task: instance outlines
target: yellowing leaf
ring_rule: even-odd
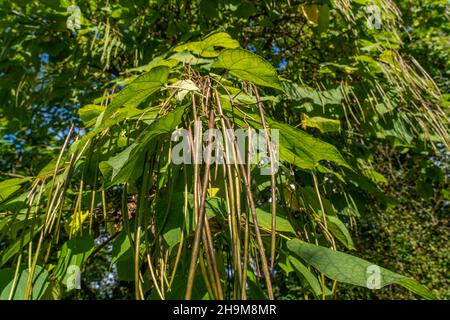
[[[307,4],[305,5],[300,5],[300,10],[307,20],[309,24],[313,25],[314,27],[318,27],[319,33],[326,32],[329,26],[330,10],[327,4],[322,5],[312,4]]]
[[[220,188],[212,188],[214,187],[208,189],[209,195],[211,197],[213,197],[217,195],[217,194],[220,190]]]
[[[308,22],[312,24],[317,25],[319,20],[319,12],[320,14],[319,6],[315,4],[311,4],[307,5],[301,5],[300,7],[301,11],[306,18],[307,18]]]
[[[305,119],[301,122],[304,127],[311,127],[319,129],[322,133],[331,132],[335,132],[340,131],[340,121],[335,119],[329,119],[317,116],[318,117],[309,117]]]
[[[77,212],[71,216],[71,220],[69,223],[69,230],[70,228],[69,235],[71,237],[78,233],[82,230],[82,225],[89,215],[89,211],[87,211],[83,213],[82,211]]]

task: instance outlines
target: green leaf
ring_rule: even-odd
[[[344,90],[344,87],[335,87],[320,91],[306,86],[300,86],[300,85],[287,82],[283,82],[283,87],[287,97],[292,100],[299,101],[310,101],[316,105],[323,107],[329,105],[340,105],[343,99],[342,90]]]
[[[176,52],[188,51],[193,52],[200,55],[204,57],[215,57],[219,55],[219,52],[215,50],[215,47],[230,48],[239,48],[239,42],[233,39],[232,39],[230,35],[224,32],[219,32],[211,35],[201,41],[192,42],[178,46],[173,50]]]
[[[137,77],[120,91],[114,95],[111,104],[106,108],[103,120],[107,120],[118,108],[122,106],[130,108],[135,108],[143,101],[155,92],[160,89],[167,80],[171,69],[166,66],[159,66]]]
[[[41,225],[41,227],[37,227],[33,229],[29,229],[23,232],[23,233],[20,238],[17,239],[1,252],[0,259],[0,267],[1,267],[19,252],[21,248],[28,244],[34,236],[35,235],[39,232],[42,227]]]
[[[297,191],[305,208],[309,209],[319,217],[322,218],[322,205],[326,215],[330,215],[334,213],[334,210],[331,202],[326,198],[322,194],[319,200],[317,192],[313,187],[309,186],[302,187],[298,186]]]
[[[164,239],[170,248],[171,248],[178,244],[180,241],[182,229],[184,224],[188,225],[187,232],[189,234],[191,230],[191,213],[192,208],[190,205],[191,201],[188,201],[194,196],[190,193],[187,194],[188,199],[187,204],[188,206],[186,220],[184,214],[184,206],[185,200],[183,192],[168,192],[163,194],[157,204],[157,217],[156,224],[158,229],[162,234]]]
[[[159,118],[147,127],[144,134],[135,142],[118,154],[110,158],[109,160],[101,162],[99,167],[103,175],[109,180],[107,184],[108,188],[116,184],[127,182],[133,175],[138,173],[137,169],[142,170],[136,164],[142,159],[143,153],[150,142],[159,135],[172,132],[181,122],[182,117],[187,106],[187,105],[178,107],[167,114]]]
[[[105,109],[103,106],[93,104],[89,104],[79,109],[79,115],[81,119],[87,126],[92,123],[94,119],[98,117]]]
[[[374,183],[381,184],[388,184],[389,182],[387,178],[383,175],[375,170],[371,168],[366,168],[368,169],[363,170],[364,175],[374,182]]]
[[[133,281],[134,277],[134,264],[133,251],[130,244],[130,238],[127,232],[124,228],[113,243],[113,248],[111,254],[112,260],[111,258],[110,269],[114,264],[117,268],[118,278],[123,281]],[[145,250],[145,245],[141,244],[140,251],[141,255]],[[134,240],[134,230],[130,230],[130,235]],[[141,235],[141,239],[146,237],[145,234]]]
[[[37,265],[34,272],[32,282],[32,288],[31,299],[36,300],[42,298],[50,282],[50,277],[47,271],[41,267],[42,266]],[[14,277],[15,273],[15,268],[6,268],[0,270],[0,300],[9,300],[11,290],[13,286]],[[15,286],[14,292],[12,296],[12,300],[23,300],[25,293],[27,285],[29,274],[28,268],[22,266],[19,269],[18,277]]]
[[[10,199],[0,204],[0,210],[4,210],[17,212],[18,211],[27,207],[27,201],[29,193],[27,190],[26,192],[22,193],[17,196]]]
[[[221,100],[225,103],[241,104],[244,106],[252,105],[257,103],[257,99],[255,96],[251,96],[245,93],[240,89],[229,86],[223,86],[227,90],[227,94],[220,95]],[[260,99],[261,102],[270,101],[276,103],[280,100],[278,96],[261,96]]]
[[[59,259],[58,264],[56,268],[55,275],[59,278],[62,283],[66,285],[68,278],[72,275],[69,268],[76,267],[80,269],[82,268],[83,264],[90,255],[95,249],[95,243],[93,237],[89,234],[85,232],[84,234],[68,241],[64,243],[59,253]]]
[[[177,52],[168,58],[173,59],[183,63],[184,64],[197,65],[201,64],[210,63],[212,59],[206,59],[198,57],[186,51],[181,51],[183,52]]]
[[[327,215],[326,217],[327,221],[327,225],[333,235],[343,244],[349,249],[355,249],[353,241],[351,236],[350,233],[345,225],[338,217],[334,216]]]
[[[323,291],[321,286],[318,280],[314,274],[303,264],[297,259],[293,256],[289,256],[288,259],[289,263],[292,265],[299,275],[300,275],[306,280],[316,297],[317,297],[321,296]],[[327,288],[325,286],[325,295],[327,296],[331,294],[331,291]]]
[[[393,284],[398,284],[427,299],[434,299],[434,296],[423,286],[414,280],[381,267],[360,258],[341,252],[332,250],[328,248],[307,243],[297,239],[294,239],[287,242],[288,249],[306,262],[311,265],[319,271],[325,274],[330,279],[363,287],[369,287],[374,276],[373,270],[379,270],[379,288]]]
[[[181,241],[181,233],[184,226],[186,226],[185,233],[189,237],[194,230],[193,219],[194,198],[192,193],[187,193],[187,201],[186,218],[184,213],[185,193],[183,192],[178,192],[170,193],[170,192],[163,195],[157,205],[157,216],[156,225],[162,234],[164,239],[170,248],[175,246]],[[225,205],[222,198],[216,197],[207,197],[205,204],[205,209],[208,220],[222,213],[222,212],[226,212]]]
[[[8,197],[21,188],[21,184],[22,184],[29,180],[29,178],[14,178],[12,179],[11,179],[0,182],[0,202],[6,200]]]
[[[201,90],[197,87],[197,86],[192,80],[188,79],[189,80],[180,80],[173,84],[168,87],[173,88],[177,90],[177,92],[175,96],[178,101],[182,101],[185,96],[190,92],[197,92]]]
[[[127,165],[131,161],[136,162],[137,159],[131,157],[131,153],[137,149],[138,145],[133,143],[124,150],[118,154],[110,158],[106,161],[100,162],[99,167],[102,173],[106,178],[110,178],[110,185],[126,182],[132,173],[133,167]],[[125,171],[126,166],[129,168]],[[121,176],[118,175],[121,174]]]
[[[151,62],[145,65],[139,67],[128,69],[127,70],[128,73],[135,72],[147,72],[157,67],[164,66],[171,68],[176,67],[179,62],[180,61],[176,59],[171,57],[165,60],[163,56],[159,56],[154,58]]]
[[[319,16],[318,27],[319,33],[322,33],[328,31],[330,19],[330,10],[328,5],[326,4],[319,6]]]
[[[271,129],[279,129],[280,137],[280,155],[281,159],[298,166],[301,168],[309,168],[311,169],[319,165],[319,162],[323,160],[328,161],[332,161],[350,169],[348,164],[336,147],[307,134],[306,132],[296,129],[286,124],[279,123],[270,119],[268,122]]]
[[[351,169],[336,147],[312,136],[287,124],[280,123],[266,116],[266,121],[270,129],[279,129],[279,153],[280,159],[304,169],[312,169],[320,165],[321,160],[332,161]],[[224,104],[224,109],[229,116],[233,118],[238,125],[243,128],[247,128],[249,123],[254,129],[261,129],[262,127],[259,115],[246,109],[246,115],[241,115],[239,111],[234,111],[228,106]],[[247,117],[247,115],[252,117]]]
[[[272,230],[272,214],[260,208],[257,208],[256,210],[258,221],[259,227],[262,228],[269,230]],[[289,221],[285,218],[278,215],[276,217],[276,231],[281,232],[283,232],[295,234],[295,231]]]
[[[300,9],[303,14],[309,23],[313,25],[317,25],[318,24],[319,16],[319,6],[316,4],[306,4],[304,5],[300,5]]]
[[[131,249],[130,242],[129,238],[125,229],[120,232],[120,233],[113,243],[113,248],[111,254],[112,257],[111,262],[111,266],[115,263],[120,259],[126,254],[131,252],[130,249]],[[134,235],[134,232],[130,233]]]
[[[275,88],[281,90],[281,86],[276,71],[271,64],[259,56],[246,50],[240,49],[229,49],[221,52],[217,60],[211,66],[215,68],[222,68],[230,71],[231,74],[241,79],[246,80],[258,85]]]
[[[319,129],[322,133],[331,132],[337,132],[341,130],[340,121],[338,120],[325,118],[317,116],[318,117],[310,117],[302,121],[302,125],[306,127],[311,127]]]
[[[266,294],[262,288],[258,278],[256,277],[254,272],[250,270],[247,270],[247,274],[248,284],[249,294],[248,298],[252,300],[267,300],[267,298]]]
[[[123,281],[127,281],[130,282],[134,280],[134,260],[132,256],[131,251],[129,251],[129,252],[116,261],[116,264],[118,276],[119,280]]]
[[[44,300],[61,300],[63,292],[61,284],[58,282],[50,282],[50,283],[46,290],[42,296],[41,299]]]

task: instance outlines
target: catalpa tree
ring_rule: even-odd
[[[2,3],[2,56],[6,62],[0,68],[2,118],[9,130],[26,141],[35,132],[12,131],[17,123],[45,123],[42,139],[50,146],[45,151],[35,143],[28,153],[20,149],[11,153],[37,157],[0,184],[0,294],[3,299],[58,299],[89,284],[83,283],[83,270],[99,262],[98,255],[109,249],[108,269],[112,267],[136,299],[274,299],[273,276],[277,273],[297,273],[307,296],[325,300],[334,296],[340,282],[375,289],[398,284],[424,298],[433,298],[432,292],[415,280],[358,257],[349,229],[357,220],[366,203],[375,201],[384,206],[395,206],[395,200],[384,195],[379,186],[389,181],[373,168],[373,152],[379,145],[416,150],[448,147],[448,123],[438,88],[416,60],[401,53],[400,14],[391,0],[361,1],[334,0],[313,2],[295,1],[279,4],[268,1],[245,2],[225,1],[105,1],[60,1],[14,1]],[[67,120],[54,114],[63,110],[73,116]],[[32,27],[33,20],[41,24],[39,30]],[[48,117],[58,119],[58,123],[48,122]],[[56,140],[49,131],[61,135]],[[14,167],[10,158],[5,164]]]

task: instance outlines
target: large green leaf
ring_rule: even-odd
[[[0,204],[0,210],[4,210],[8,211],[17,212],[27,207],[27,201],[29,193],[30,192],[26,191],[23,193],[19,194],[19,195],[6,200],[6,201]]]
[[[241,79],[246,80],[258,85],[275,88],[281,90],[281,86],[275,69],[271,64],[259,56],[246,50],[240,49],[229,49],[221,52],[217,60],[213,63],[212,67],[217,68],[222,68],[230,71],[231,74]]]
[[[310,117],[302,121],[302,125],[306,127],[311,127],[319,129],[322,133],[331,132],[335,132],[340,131],[341,126],[340,125],[340,121],[335,119],[330,119],[322,117],[316,116],[318,117]]]
[[[21,184],[22,184],[30,179],[28,178],[15,178],[11,179],[0,182],[0,202],[6,200],[8,197],[21,188]]]
[[[120,233],[114,241],[112,250],[111,255],[112,257],[111,262],[111,266],[115,263],[122,257],[129,252],[131,252],[130,240],[125,229],[120,232]],[[134,232],[131,232],[132,235],[134,235]]]
[[[42,229],[42,226],[38,226],[40,227],[32,228],[28,229],[22,233],[21,237],[16,239],[6,248],[1,252],[0,259],[0,267],[1,267],[19,252],[21,248],[22,248],[29,243],[34,236]]]
[[[91,138],[105,129],[111,127],[128,118],[142,114],[147,111],[138,109],[139,104],[149,97],[154,93],[160,89],[167,80],[171,69],[167,66],[158,66],[143,74],[134,78],[120,91],[112,97],[112,101],[102,113],[96,115],[100,110],[98,106],[88,105],[80,109],[80,116],[83,116],[87,126],[93,125],[95,120],[95,125],[93,129],[82,136],[81,139],[72,144],[70,148],[71,152],[74,152],[80,148],[82,148],[88,143]],[[148,116],[155,112],[147,112]],[[98,99],[97,103],[100,103],[102,99]]]
[[[187,202],[187,214],[185,218],[184,210],[185,196],[184,192],[170,192],[163,194],[157,204],[157,217],[156,224],[160,233],[162,234],[164,239],[171,249],[180,242],[183,226],[186,225],[186,232],[188,236],[194,228],[192,224],[193,222],[192,216],[193,208],[193,194],[189,192],[186,196],[188,197]]]
[[[136,172],[136,164],[142,159],[143,153],[150,142],[159,135],[172,132],[180,123],[185,110],[186,106],[181,106],[156,120],[146,128],[145,133],[132,144],[123,151],[107,160],[100,163],[100,169],[103,175],[109,179],[107,187],[117,184],[126,182]]]
[[[120,91],[114,95],[111,104],[107,107],[103,118],[105,122],[118,108],[122,106],[130,108],[134,108],[151,95],[162,87],[162,85],[166,82],[170,72],[170,68],[166,66],[159,66],[137,77]]]
[[[165,66],[171,68],[172,68],[176,67],[179,62],[177,59],[170,57],[169,59],[165,59],[163,54],[162,56],[155,57],[152,61],[145,65],[134,68],[128,69],[127,70],[128,73],[135,72],[147,72],[153,69],[161,66]]]
[[[322,33],[328,31],[330,19],[330,9],[328,5],[326,4],[319,6],[319,14],[318,29],[319,33]]]
[[[181,51],[183,52],[178,52],[170,56],[170,58],[183,63],[183,64],[196,65],[210,63],[211,61],[212,60],[198,57],[187,51]]]
[[[194,196],[192,193],[187,193],[187,209],[185,206],[185,192],[167,192],[161,196],[157,204],[157,217],[156,224],[159,231],[170,248],[172,248],[180,242],[182,230],[185,227],[186,236],[190,236],[194,230],[193,220]],[[225,205],[223,199],[218,197],[209,197],[206,199],[205,206],[206,216],[210,219],[216,216],[220,215],[226,211]],[[186,208],[187,212],[186,217],[184,212]]]
[[[31,299],[38,299],[42,298],[50,282],[50,277],[47,271],[40,266],[38,264],[33,275],[32,286]],[[13,287],[14,278],[15,274],[15,268],[6,268],[0,270],[0,300],[8,300],[10,296],[11,291]],[[26,289],[29,275],[28,269],[24,267],[19,267],[18,277],[15,284],[15,289],[11,297],[13,301],[14,300],[20,300],[24,299]]]
[[[331,291],[327,288],[322,289],[322,287],[317,278],[306,266],[293,256],[289,256],[288,259],[289,262],[298,274],[302,276],[307,282],[309,285],[313,293],[317,296],[321,296],[324,290],[326,296],[330,295]]]
[[[322,217],[322,206],[325,214],[330,215],[334,213],[334,210],[331,202],[322,194],[319,199],[317,192],[313,187],[309,186],[302,187],[298,186],[297,188],[297,192],[300,197],[304,207],[310,210],[314,213],[320,217]]]
[[[118,278],[122,281],[132,281],[134,278],[134,263],[133,252],[134,246],[132,249],[130,242],[130,237],[134,240],[134,231],[132,226],[129,236],[124,228],[115,240],[114,240],[111,254],[111,258],[110,269],[114,264],[117,269]],[[145,247],[142,243],[140,249],[141,254],[145,251]],[[145,234],[141,236],[145,239]]]
[[[59,252],[59,259],[58,264],[55,271],[55,275],[59,278],[62,283],[66,285],[68,279],[71,275],[72,269],[68,269],[75,267],[81,270],[83,264],[95,248],[95,243],[93,237],[86,232],[84,234],[76,238],[66,241]]]
[[[320,165],[322,160],[335,162],[345,167],[350,168],[348,164],[336,147],[312,136],[305,132],[297,129],[289,125],[278,122],[266,116],[266,121],[270,129],[277,129],[279,133],[279,153],[280,159],[304,169],[312,169]],[[233,112],[228,106],[224,105],[224,109],[226,109],[227,114],[231,116],[240,126],[245,128],[250,124],[253,128],[262,129],[261,121],[259,115],[246,109],[246,116],[238,112]]]
[[[317,90],[313,88],[305,86],[287,82],[283,82],[283,87],[287,97],[289,99],[297,101],[309,101],[318,106],[336,105],[340,105],[342,103],[343,95],[342,93],[343,87],[336,87],[330,88],[326,90]]]
[[[267,230],[271,230],[272,228],[272,214],[260,208],[257,208],[256,211],[259,227]],[[289,221],[285,218],[277,214],[276,219],[276,231],[281,232],[283,232],[295,234],[295,231]]]
[[[313,168],[319,165],[319,162],[323,160],[337,163],[345,167],[350,168],[348,164],[336,147],[312,136],[301,130],[296,129],[286,124],[283,124],[270,119],[268,119],[268,124],[271,129],[278,129],[280,134],[280,158],[301,168]]]
[[[96,118],[106,109],[102,106],[93,104],[89,104],[80,108],[78,112],[81,119],[87,127],[88,126],[94,121],[95,117]]]
[[[186,51],[190,51],[200,55],[204,57],[215,57],[219,55],[219,52],[215,50],[216,47],[229,48],[239,48],[239,42],[231,38],[230,35],[224,32],[219,32],[211,35],[201,41],[190,42],[176,47],[173,51],[179,52]]]
[[[327,225],[333,235],[342,243],[349,249],[355,249],[353,241],[349,231],[348,230],[344,223],[336,216],[327,215],[326,217],[327,221]]]
[[[288,249],[306,262],[311,265],[319,271],[323,273],[329,278],[338,281],[364,287],[370,287],[369,285],[374,278],[374,270],[379,271],[379,281],[378,283],[380,288],[392,284],[398,284],[427,299],[434,299],[433,294],[420,284],[414,280],[381,267],[360,258],[341,252],[332,250],[328,248],[307,243],[297,239],[294,239],[287,242]]]

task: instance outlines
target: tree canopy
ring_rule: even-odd
[[[448,1],[338,0],[309,1],[161,0],[0,1],[0,178],[0,295],[2,299],[59,299],[73,295],[74,289],[82,289],[88,297],[92,290],[83,276],[92,265],[102,263],[117,276],[130,297],[138,299],[274,299],[274,274],[297,274],[305,297],[323,299],[339,296],[339,283],[375,289],[398,284],[422,298],[436,298],[426,284],[358,257],[351,230],[363,215],[370,215],[373,209],[389,212],[398,207],[399,201],[386,189],[396,182],[393,166],[420,168],[416,186],[423,195],[434,189],[440,206],[448,199],[448,166],[432,160],[448,151]],[[225,141],[231,129],[258,130],[266,152],[255,151],[250,140],[241,149],[234,137],[212,151],[213,136],[195,134],[199,130],[215,129]],[[179,139],[188,141],[181,163],[175,161]],[[206,160],[214,155],[220,162],[195,162],[197,146]],[[107,262],[100,258],[106,252]]]

